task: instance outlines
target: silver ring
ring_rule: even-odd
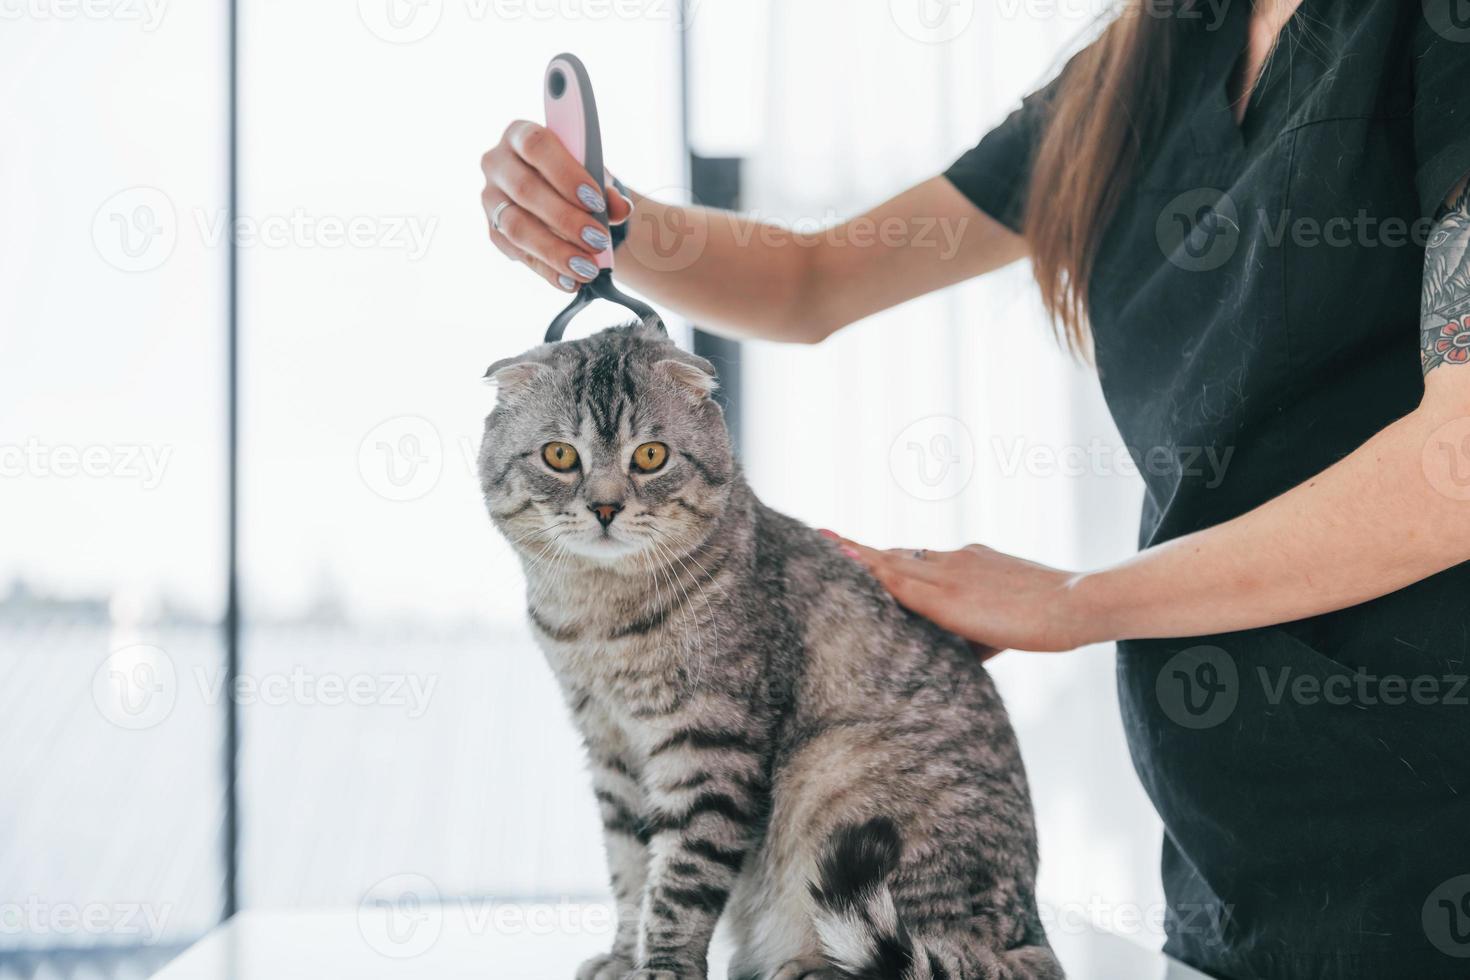
[[[490,224],[493,230],[504,235],[499,223],[501,216],[505,209],[509,207],[512,202],[508,200],[504,200],[497,205],[492,211],[490,218]]]
[[[927,549],[918,549],[913,552],[912,557],[916,560],[922,561],[926,559],[927,555]]]

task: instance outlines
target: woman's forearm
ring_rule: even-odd
[[[811,251],[785,236],[778,242],[760,222],[729,211],[665,203],[633,191],[635,210],[628,222],[628,236],[617,252],[617,276],[659,304],[677,311],[702,326],[743,338],[811,343],[823,338],[808,331],[801,308]]]
[[[1470,559],[1470,490],[1457,468],[1469,466],[1470,396],[1447,389],[1312,480],[1229,522],[1150,548],[1124,564],[1078,577],[1073,587],[1096,640],[1207,635],[1283,623],[1341,609],[1385,595]]]
[[[847,324],[920,295],[998,268],[1023,256],[1025,249],[1022,239],[975,208],[945,179],[937,176],[857,217],[819,231],[799,231],[732,212],[663,203],[634,193],[635,210],[628,223],[628,236],[617,257],[618,276],[646,295],[711,330],[743,338],[815,343]]]

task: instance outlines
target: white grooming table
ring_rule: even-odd
[[[517,922],[485,907],[448,905],[405,911],[362,910],[267,912],[243,912],[209,934],[158,973],[154,980],[572,980],[581,961],[611,945],[602,928],[587,929],[561,921]],[[1205,975],[1122,937],[1095,930],[1072,930],[1050,937],[1070,980],[1207,980]],[[711,957],[711,980],[724,980],[728,951],[717,945]]]

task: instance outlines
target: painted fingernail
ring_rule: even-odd
[[[840,540],[840,536],[833,531],[823,528],[825,529],[819,529],[819,534],[827,539],[835,541]]]
[[[590,226],[583,229],[581,237],[587,244],[598,251],[602,251],[610,247],[611,243],[608,235],[599,228]]]
[[[596,212],[606,211],[606,202],[602,195],[591,184],[581,184],[577,189],[578,200],[589,210]]]
[[[839,548],[840,552],[850,558],[856,560],[860,559],[859,553],[853,548],[845,545]]]
[[[574,256],[568,260],[568,265],[573,273],[585,279],[590,280],[596,278],[598,271],[596,266],[589,260],[581,256]]]
[[[563,274],[558,276],[558,283],[563,289],[570,290],[577,288],[577,282],[569,276]]]

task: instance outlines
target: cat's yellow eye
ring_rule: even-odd
[[[543,447],[542,454],[544,460],[548,466],[557,471],[569,471],[577,466],[579,457],[575,448],[569,444],[562,442],[550,442]]]
[[[633,453],[633,464],[640,472],[649,473],[656,471],[662,467],[667,460],[668,452],[668,447],[660,442],[651,442],[640,445]]]

